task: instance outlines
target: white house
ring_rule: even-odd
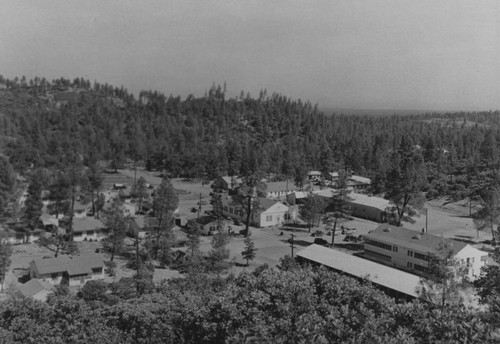
[[[251,224],[258,227],[266,227],[279,225],[289,220],[293,220],[295,212],[289,213],[289,207],[278,201],[260,197],[256,199],[258,206],[253,213],[251,219]],[[222,198],[223,214],[226,216],[237,219],[243,222],[246,220],[246,215],[241,205],[236,203],[229,197]]]
[[[51,285],[66,284],[70,286],[82,286],[87,282],[91,280],[97,280],[104,279],[104,262],[102,257],[96,254],[92,253],[73,257],[67,256],[60,256],[56,258],[50,258],[34,260],[30,263],[30,279],[36,278]]]
[[[440,247],[445,244],[451,248],[455,259],[466,266],[469,279],[474,280],[481,274],[481,268],[486,264],[488,253],[475,248],[466,243],[441,237],[387,224],[382,224],[375,230],[367,234],[364,238],[364,256],[382,263],[419,274],[425,274],[427,270],[429,261],[431,256],[440,254]]]

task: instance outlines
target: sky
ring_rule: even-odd
[[[263,88],[270,94],[276,92],[294,99],[307,100],[324,108],[385,109],[449,111],[500,110],[500,1],[424,0],[312,0],[227,0],[223,1],[213,0],[145,0],[141,1],[121,0],[0,0],[0,74],[7,78],[40,76],[48,79],[80,77],[125,88],[137,94],[141,90],[156,90],[166,94],[202,96],[211,86],[227,84],[229,96],[238,96],[242,90],[256,97]]]

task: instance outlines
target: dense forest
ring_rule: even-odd
[[[500,212],[500,193],[496,192],[498,185],[500,131],[499,112],[435,113],[400,116],[364,116],[321,113],[315,105],[262,90],[257,98],[243,92],[236,98],[226,98],[226,86],[211,86],[203,97],[182,98],[144,90],[137,97],[123,89],[82,79],[48,81],[43,78],[10,80],[0,77],[0,215],[15,217],[16,210],[6,208],[14,196],[16,180],[26,178],[29,196],[21,217],[31,230],[40,216],[42,190],[48,190],[52,213],[71,214],[76,197],[89,195],[93,206],[99,202],[101,167],[113,170],[125,165],[140,165],[172,177],[212,179],[219,175],[265,176],[269,179],[293,179],[299,186],[303,183],[309,170],[319,170],[326,176],[335,169],[372,178],[372,193],[384,196],[394,202],[399,225],[412,202],[416,207],[420,196],[433,197],[446,196],[483,202],[477,217],[493,234]],[[223,274],[216,258],[226,251],[222,242],[206,257],[188,262],[185,277],[154,285],[148,263],[136,261],[137,275],[111,284],[88,282],[77,296],[70,296],[60,287],[47,303],[40,303],[14,295],[0,304],[0,337],[2,342],[41,343],[367,343],[454,343],[458,342],[493,343],[499,339],[500,272],[496,264],[475,284],[484,308],[470,309],[455,301],[438,305],[423,301],[397,302],[368,284],[324,270],[298,266],[286,256],[277,268],[261,266],[253,273],[244,272],[237,276]],[[156,220],[165,212],[165,228],[170,226],[170,216],[178,201],[168,180],[164,179],[151,206]],[[158,231],[152,250],[155,260],[161,261],[163,235]],[[71,237],[48,243],[70,253]],[[122,219],[109,219],[108,227],[118,230]],[[72,215],[68,215],[67,228],[71,235]],[[195,248],[197,238],[190,238]]]
[[[128,159],[145,162],[149,168],[165,169],[173,176],[213,178],[218,175],[246,175],[257,170],[277,178],[299,177],[309,170],[330,171],[341,166],[355,173],[376,179],[387,171],[392,154],[405,142],[419,151],[424,161],[429,181],[439,188],[445,188],[446,176],[461,175],[469,167],[497,170],[499,162],[497,154],[500,140],[499,112],[428,114],[400,116],[363,116],[321,113],[315,105],[299,100],[292,100],[280,94],[268,95],[264,89],[256,99],[242,92],[239,98],[226,99],[226,88],[213,85],[201,99],[190,96],[185,99],[150,91],[140,92],[138,99],[124,89],[78,79],[72,80],[59,79],[51,82],[38,78],[28,81],[24,78],[11,80],[0,78],[0,135],[2,139],[2,149],[17,171],[25,171],[30,167],[56,167],[64,163],[64,157],[71,151],[88,159],[109,160],[119,165]]]

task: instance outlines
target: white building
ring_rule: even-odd
[[[251,224],[258,227],[268,227],[283,224],[285,221],[292,220],[295,213],[289,213],[289,207],[278,201],[264,198],[257,198],[258,207],[254,211],[251,218]],[[243,208],[243,206],[235,202],[231,198],[227,197],[222,199],[223,211],[223,215],[245,222],[246,220],[246,214]]]
[[[382,224],[375,230],[365,236],[364,245],[364,256],[382,263],[420,274],[425,274],[427,270],[429,261],[431,256],[440,254],[440,247],[444,244],[451,248],[455,259],[467,267],[467,275],[471,281],[475,279],[481,274],[481,268],[486,264],[488,253],[475,248],[466,243],[416,231],[386,224]]]

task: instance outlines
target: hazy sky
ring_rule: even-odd
[[[27,77],[42,76],[51,79],[61,76],[67,78],[82,77],[124,87],[134,92],[144,89],[158,90],[166,94],[201,96],[213,84],[226,84],[231,96],[239,95],[241,89],[256,96],[262,88],[294,98],[307,99],[324,107],[447,110],[500,110],[500,1],[418,0],[405,1],[349,0],[342,1],[330,0],[299,1],[281,0],[172,1],[164,0],[144,1],[114,0],[0,0],[0,74],[10,78],[23,75]]]

